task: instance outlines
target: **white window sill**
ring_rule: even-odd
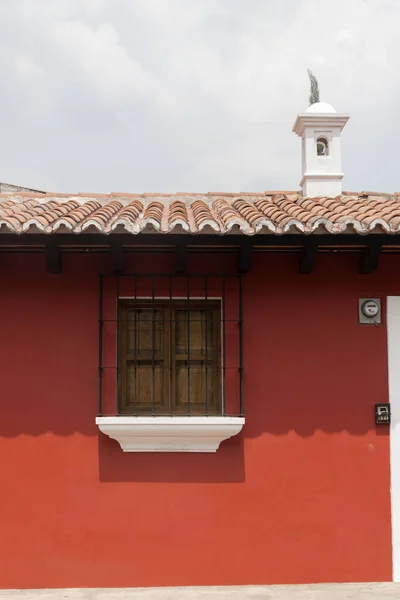
[[[101,432],[116,440],[124,452],[216,452],[222,442],[240,432],[245,422],[244,417],[228,417],[220,416],[198,417],[144,417],[118,416],[116,417],[97,417],[96,422]]]

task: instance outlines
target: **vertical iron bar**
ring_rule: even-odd
[[[244,399],[243,394],[244,394],[243,375],[243,316],[242,293],[242,277],[243,276],[239,275],[239,359],[240,381],[240,416],[243,416],[243,403]]]
[[[205,289],[205,368],[205,396],[206,394],[205,403],[205,415],[208,416],[208,278],[206,274],[205,277],[204,283]],[[213,358],[215,359],[215,355]]]
[[[176,364],[173,355],[172,357],[173,347],[173,337],[172,314],[172,277],[170,274],[169,279],[169,415],[172,416],[172,396],[173,374],[173,364]]]
[[[188,415],[190,416],[191,409],[190,398],[190,275],[187,275],[187,357],[188,367],[187,371],[188,389]]]
[[[119,393],[118,395],[119,385],[120,368],[119,359],[119,330],[120,312],[119,293],[120,291],[119,286],[120,282],[118,273],[116,276],[117,280],[116,293],[117,298],[116,317],[116,333],[117,349],[116,356],[117,354],[116,375],[116,410],[115,414],[118,415],[119,413]]]
[[[137,409],[137,325],[138,321],[137,320],[137,275],[134,275],[134,392],[133,403],[134,417],[137,413],[136,407]],[[127,323],[125,326],[127,327]]]
[[[223,344],[222,359],[222,412],[224,417],[226,414],[226,313],[225,290],[225,275],[222,275],[222,311],[221,315],[222,323],[222,342]]]
[[[151,276],[152,286],[152,384],[151,388],[152,398],[152,415],[155,416],[155,380],[154,382],[155,374],[155,308],[154,306],[155,296],[154,275]]]
[[[103,352],[103,275],[100,275],[99,280],[99,360],[98,370],[99,380],[99,384],[98,407],[98,415],[101,416],[102,414],[102,380],[103,368],[102,364]]]

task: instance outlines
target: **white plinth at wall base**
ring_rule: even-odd
[[[398,600],[400,596],[400,584],[388,583],[355,583],[349,584],[281,585],[262,586],[206,587],[122,588],[94,589],[89,588],[61,589],[12,590],[0,590],[0,600],[65,600]]]
[[[222,442],[240,432],[245,422],[243,417],[225,417],[221,416],[199,417],[137,417],[119,416],[117,417],[97,417],[96,422],[101,432],[118,442],[124,452],[216,452]]]

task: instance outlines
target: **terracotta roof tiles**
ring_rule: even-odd
[[[306,198],[296,192],[278,191],[259,193],[216,193],[138,194],[112,193],[108,194],[61,194],[24,191],[0,192],[0,233],[72,233],[94,232],[108,234],[113,232],[144,233],[181,233],[202,234],[206,233],[255,235],[260,233],[281,235],[286,233],[309,234],[332,233],[355,233],[362,234],[379,233],[400,234],[400,196],[370,192],[346,193],[336,198]]]

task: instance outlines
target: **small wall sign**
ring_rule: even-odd
[[[375,404],[375,423],[378,424],[390,424],[390,419],[391,415],[390,410],[390,405],[389,403],[386,403],[382,404]]]

